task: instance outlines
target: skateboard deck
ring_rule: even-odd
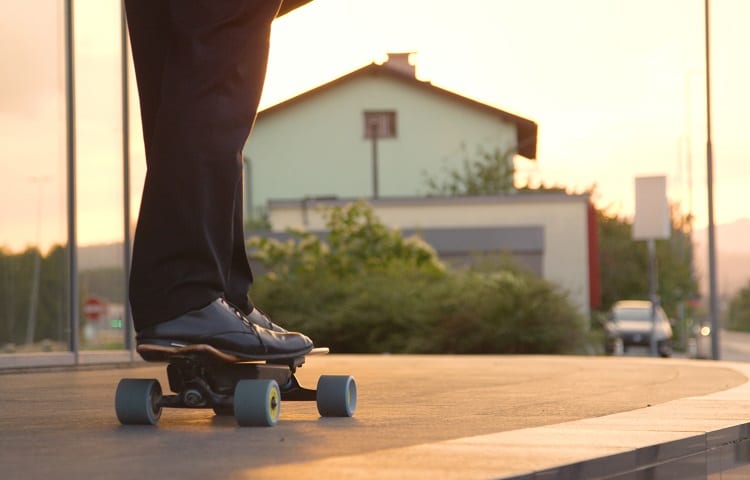
[[[137,350],[144,360],[154,362],[169,362],[171,357],[180,356],[193,356],[200,358],[228,363],[236,363],[270,361],[276,362],[287,359],[292,360],[309,356],[320,355],[324,355],[329,353],[329,348],[325,347],[314,348],[308,353],[298,356],[284,356],[262,357],[244,356],[228,353],[220,350],[208,344],[194,344],[180,347],[172,346],[166,346],[147,344],[137,346]]]

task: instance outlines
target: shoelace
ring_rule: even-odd
[[[260,313],[260,317],[267,323],[264,325],[260,325],[260,326],[269,330],[274,330],[274,325],[272,321],[268,315],[256,306],[253,308]],[[246,323],[248,320],[242,311],[232,304],[224,299],[221,299],[221,301],[235,312],[235,314],[242,316],[244,322]]]
[[[267,325],[264,327],[270,330],[274,330],[274,325],[272,321],[268,315],[256,306],[253,308],[258,311],[261,315],[262,318],[267,321]]]
[[[263,341],[263,339],[257,329],[257,325],[253,323],[236,307],[229,302],[222,298],[221,297],[220,302],[230,309],[243,323],[246,326],[250,328],[253,333],[258,339],[261,345],[266,351],[267,348]]]

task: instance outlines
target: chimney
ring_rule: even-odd
[[[384,65],[386,67],[392,70],[415,77],[416,77],[415,65],[411,62],[412,56],[416,54],[416,52],[405,52],[403,53],[388,53],[388,58]]]

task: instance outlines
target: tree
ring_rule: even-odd
[[[514,178],[515,170],[513,159],[514,152],[507,150],[503,151],[496,147],[491,151],[482,146],[477,147],[475,155],[470,155],[465,144],[460,146],[462,158],[461,167],[457,169],[446,169],[447,180],[431,176],[428,172],[424,172],[428,190],[428,195],[449,196],[468,196],[495,195],[509,193],[514,191]]]
[[[608,214],[602,209],[597,209],[602,297],[602,307],[606,310],[618,299],[648,299],[649,287],[648,283],[649,273],[647,246],[644,242],[638,242],[632,239],[632,222],[620,216]],[[519,194],[530,193],[566,193],[566,188],[559,186],[550,187],[543,185],[536,189],[524,188],[516,190],[513,186],[514,169],[511,152],[502,152],[498,149],[489,152],[481,146],[472,158],[468,153],[466,147],[462,145],[463,161],[461,168],[447,171],[447,179],[441,181],[426,174],[429,194],[455,196],[484,195],[500,195],[515,192]],[[657,241],[656,245],[659,280],[658,292],[663,306],[670,315],[674,316],[680,304],[698,295],[698,289],[692,262],[693,252],[690,218],[682,216],[674,209],[670,213],[672,222],[670,239]],[[587,191],[594,198],[595,186]]]
[[[730,300],[728,314],[728,328],[731,330],[750,331],[750,280],[746,285],[737,292]]]
[[[602,309],[609,309],[616,300],[629,299],[648,299],[649,288],[648,281],[648,254],[646,242],[632,240],[632,222],[625,218],[614,215],[609,215],[602,210],[597,210],[599,241],[599,253],[602,293]],[[671,233],[669,239],[656,241],[656,251],[658,274],[658,294],[665,309],[670,316],[675,316],[679,304],[698,295],[698,286],[693,267],[693,246],[691,236],[690,219],[680,215],[674,208],[671,212]]]
[[[25,342],[30,317],[34,317],[33,340],[46,339],[63,340],[67,334],[66,313],[66,260],[65,247],[55,246],[44,256],[35,248],[31,247],[20,253],[12,253],[0,247],[0,347],[6,343],[20,344]],[[31,313],[31,294],[34,283],[39,292],[34,297],[35,314]],[[34,262],[41,256],[38,278],[34,273]]]
[[[417,236],[403,237],[400,231],[390,229],[380,222],[370,205],[362,200],[339,208],[331,208],[324,212],[328,234],[325,242],[307,231],[290,229],[295,238],[285,243],[266,237],[252,237],[248,245],[253,248],[251,257],[261,262],[269,270],[282,275],[322,271],[327,271],[341,278],[365,271],[387,269],[395,263],[427,271],[442,272],[444,268],[433,248]]]

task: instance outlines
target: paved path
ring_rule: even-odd
[[[351,373],[358,379],[359,403],[354,419],[319,419],[313,403],[283,403],[280,423],[274,428],[238,428],[232,418],[217,418],[208,410],[165,410],[157,427],[119,426],[112,409],[115,386],[121,377],[158,378],[167,390],[163,365],[142,365],[137,368],[88,370],[0,375],[0,477],[7,479],[149,478],[173,476],[182,479],[231,478],[422,478],[452,471],[447,465],[466,465],[451,478],[482,478],[516,474],[589,456],[616,452],[618,448],[632,448],[635,443],[678,438],[672,421],[665,430],[614,443],[598,438],[584,439],[569,430],[589,421],[586,436],[598,430],[604,438],[611,427],[600,419],[614,418],[619,432],[639,426],[639,419],[658,413],[657,404],[679,416],[686,412],[671,410],[672,401],[727,391],[745,385],[747,373],[736,364],[643,358],[512,356],[331,356],[310,358],[298,375],[302,384],[312,386],[319,374]],[[686,422],[689,431],[728,427],[750,419],[750,409],[743,413],[727,406],[710,418]],[[471,443],[505,445],[502,456]],[[574,425],[561,433],[559,425]],[[611,415],[631,415],[619,420]],[[510,456],[514,451],[526,460]],[[539,446],[535,454],[529,445]]]

